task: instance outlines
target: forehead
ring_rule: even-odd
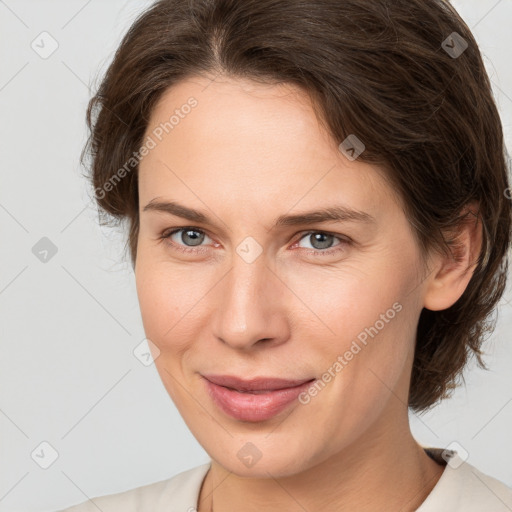
[[[323,128],[319,122],[309,96],[301,89],[289,84],[261,84],[245,79],[192,77],[178,83],[166,90],[154,108],[145,134],[154,138],[157,144],[142,161],[140,167],[140,195],[163,196],[162,191],[185,187],[207,193],[214,190],[227,200],[242,196],[248,200],[261,201],[262,196],[269,202],[276,201],[286,208],[301,199],[304,207],[308,201],[347,199],[360,203],[378,204],[380,191],[387,186],[379,170],[361,161],[350,161],[338,150],[338,143]]]
[[[196,141],[218,147],[220,152],[226,145],[236,152],[233,157],[243,152],[250,152],[250,156],[268,150],[272,150],[274,159],[280,152],[284,155],[292,150],[298,151],[305,141],[318,143],[321,136],[324,140],[322,146],[330,142],[335,148],[335,144],[320,128],[309,96],[299,88],[290,84],[262,84],[247,79],[194,77],[179,82],[165,91],[153,111],[148,127],[148,131],[168,123],[174,113],[179,114],[174,117],[172,130],[167,130],[174,140],[175,146],[179,146],[178,142],[192,146]],[[196,105],[190,109],[186,106],[192,97]]]

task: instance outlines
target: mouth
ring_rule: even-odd
[[[260,378],[249,381],[226,376],[203,376],[207,391],[214,404],[224,413],[240,421],[257,422],[269,420],[295,403],[299,395],[307,389],[316,379],[287,380],[270,378]]]
[[[292,388],[314,380],[314,378],[298,379],[286,379],[270,377],[258,377],[248,380],[233,376],[223,375],[203,375],[203,377],[214,384],[221,386],[240,392],[264,393],[265,392]]]

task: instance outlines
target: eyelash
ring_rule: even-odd
[[[170,232],[164,231],[158,240],[162,240],[171,247],[185,253],[194,253],[199,254],[203,253],[208,249],[204,246],[197,246],[197,248],[189,247],[174,243],[169,239],[172,235],[181,231],[195,231],[209,236],[204,230],[190,226],[172,229]],[[297,242],[293,244],[297,243],[305,237],[312,234],[322,234],[332,236],[340,241],[340,243],[334,247],[323,250],[315,249],[303,249],[309,254],[315,256],[320,256],[331,255],[345,249],[345,246],[352,241],[347,237],[342,237],[328,232],[317,230],[312,230],[307,232],[303,232]]]

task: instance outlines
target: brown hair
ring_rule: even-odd
[[[455,240],[447,237],[463,220],[461,213],[469,201],[478,200],[484,240],[476,269],[464,294],[452,307],[442,311],[423,310],[420,315],[408,405],[415,411],[424,411],[449,394],[471,355],[475,355],[480,366],[484,368],[481,347],[485,334],[491,332],[495,323],[489,318],[505,289],[511,228],[506,155],[501,124],[481,55],[469,28],[446,0],[160,0],[139,16],[124,37],[94,97],[90,101],[87,114],[90,136],[81,158],[91,155],[90,174],[102,223],[128,220],[131,263],[135,265],[139,224],[136,156],[144,137],[151,111],[166,89],[188,76],[221,74],[269,83],[291,83],[307,91],[317,107],[317,114],[338,143],[354,133],[367,147],[358,159],[382,166],[390,183],[402,199],[406,213],[424,254],[432,249],[446,251],[455,246]]]

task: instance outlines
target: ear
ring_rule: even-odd
[[[482,245],[482,224],[477,203],[473,201],[464,207],[461,213],[463,217],[457,231],[448,238],[450,250],[448,256],[436,254],[432,258],[431,268],[432,272],[427,280],[428,284],[425,290],[424,303],[425,308],[434,311],[448,309],[462,296],[475,270]]]

